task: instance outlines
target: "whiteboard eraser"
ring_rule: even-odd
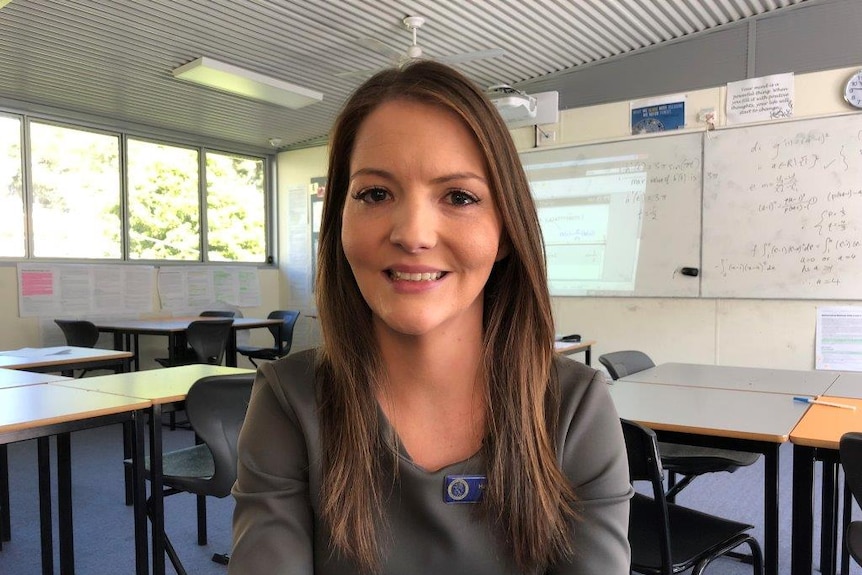
[[[699,274],[699,270],[698,268],[690,267],[684,267],[680,269],[680,274],[693,277],[697,277]]]

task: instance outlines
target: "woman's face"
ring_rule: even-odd
[[[501,248],[502,224],[489,184],[482,152],[467,128],[454,113],[435,106],[403,100],[384,103],[369,115],[358,131],[350,164],[350,183],[342,218],[342,245],[362,295],[373,312],[377,327],[412,336],[438,333],[455,337],[465,329],[481,329],[484,287],[495,261],[505,255]]]

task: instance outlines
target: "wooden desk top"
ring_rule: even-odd
[[[17,369],[23,370],[56,366],[60,367],[67,366],[72,366],[79,363],[93,361],[102,361],[109,362],[113,360],[133,359],[134,354],[130,352],[104,349],[68,346],[60,346],[49,348],[23,348],[19,350],[0,351],[0,368]]]
[[[837,450],[842,435],[849,431],[862,431],[862,399],[832,396],[823,396],[817,399],[856,406],[856,410],[811,404],[806,413],[793,430],[790,436],[791,443],[811,447],[824,448]]]
[[[179,317],[127,320],[109,320],[96,322],[96,326],[99,331],[106,332],[134,333],[143,334],[164,334],[182,332],[186,330],[192,321],[208,321],[228,319],[221,317],[204,317],[195,316],[191,317]],[[233,318],[233,329],[245,329],[271,326],[281,324],[283,320],[264,318]]]
[[[681,363],[667,363],[621,378],[620,381],[632,381],[656,384],[785,394],[815,396],[824,393],[838,376],[838,372],[806,370],[789,370]]]
[[[71,380],[70,378],[55,374],[38,373],[21,370],[9,369],[0,368],[0,389],[5,388],[46,383],[54,381]]]
[[[788,440],[791,432],[809,405],[794,401],[791,396],[781,394],[696,387],[689,387],[624,381],[620,379],[608,386],[620,417],[638,422],[654,429],[742,439],[782,443]]]
[[[199,379],[205,376],[256,373],[253,369],[236,368],[203,364],[192,364],[182,366],[83,378],[55,382],[54,385],[144,399],[156,404],[172,403],[184,400],[190,387]]]
[[[570,354],[586,350],[597,342],[594,340],[583,340],[579,342],[569,342],[555,341],[554,344],[556,352],[563,354]]]
[[[839,372],[836,380],[825,392],[826,395],[840,397],[862,399],[862,373]]]
[[[143,399],[110,394],[90,392],[83,390],[46,383],[0,389],[0,434],[10,432],[36,428],[56,424],[148,408],[151,403]]]

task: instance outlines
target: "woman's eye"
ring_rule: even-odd
[[[450,202],[454,205],[468,205],[478,203],[479,200],[473,195],[463,190],[455,190],[449,193]]]
[[[383,188],[373,187],[364,189],[355,194],[354,198],[367,203],[375,203],[385,201],[389,196],[388,191]]]

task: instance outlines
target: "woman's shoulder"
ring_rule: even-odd
[[[316,413],[316,397],[315,374],[317,353],[315,349],[310,349],[291,354],[272,362],[262,364],[259,369],[258,380],[269,386],[280,403],[288,405],[295,411],[306,411],[310,413]]]
[[[597,420],[618,419],[608,388],[608,381],[604,373],[564,356],[557,356],[554,363],[559,387],[560,403],[559,424],[563,427],[579,424],[589,425]]]

